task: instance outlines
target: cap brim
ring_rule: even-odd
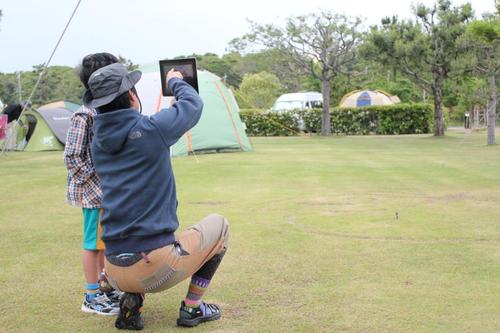
[[[106,96],[100,98],[94,99],[90,91],[88,90],[84,93],[83,100],[84,105],[90,108],[95,109],[101,106],[108,104],[116,98],[116,97],[120,94],[116,93]]]
[[[119,95],[133,88],[138,81],[139,81],[142,75],[143,74],[139,71],[133,71],[128,73],[122,81],[118,94]]]

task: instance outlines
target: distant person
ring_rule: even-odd
[[[104,267],[104,252],[105,246],[101,238],[101,229],[100,220],[102,211],[101,207],[102,193],[99,179],[94,169],[90,151],[93,135],[93,119],[96,114],[95,110],[82,106],[73,114],[67,136],[64,153],[64,162],[68,170],[67,183],[67,202],[73,206],[82,207],[83,221],[83,245],[82,264],[86,282],[84,298],[81,308],[84,312],[106,315],[117,315],[119,311],[119,301],[120,293],[108,287],[105,294],[100,290],[99,279]],[[108,53],[97,53],[85,57],[79,70],[80,79],[88,90],[87,81],[93,71],[119,61],[116,57]]]
[[[1,113],[7,117],[7,124],[4,131],[5,141],[5,148],[8,150],[23,150],[26,142],[25,138],[28,129],[28,125],[18,121],[22,113],[23,109],[27,110],[27,109],[31,108],[31,103],[26,101],[19,103],[10,103],[3,109]]]
[[[3,109],[2,113],[8,116],[7,122],[10,123],[16,120],[20,117],[21,112],[23,108],[22,104],[14,103],[10,103]]]
[[[185,299],[181,302],[177,326],[195,326],[202,322],[220,318],[221,312],[218,305],[205,303],[202,299],[226,251],[228,236],[228,221],[222,216],[213,214],[206,217],[197,224],[182,232],[174,234],[178,227],[176,186],[170,158],[170,148],[182,135],[196,124],[200,118],[203,106],[202,100],[193,88],[182,80],[181,73],[171,70],[166,77],[167,84],[176,97],[176,102],[170,107],[150,116],[141,115],[141,104],[134,86],[140,80],[141,72],[137,71],[129,73],[122,64],[113,64],[96,70],[90,77],[83,102],[90,108],[95,108],[98,113],[95,119],[92,152],[95,168],[102,184],[103,195],[102,238],[106,245],[105,270],[111,285],[125,292],[120,302],[120,313],[115,323],[116,328],[140,330],[144,325],[141,313],[145,293],[159,292],[172,287],[190,276],[191,282]]]
[[[20,116],[23,110],[23,108],[27,109],[31,108],[31,103],[27,102],[29,101],[23,101],[25,102],[17,103],[10,103],[2,110],[2,114],[4,114],[8,116],[8,123],[10,123],[18,119],[19,119]]]

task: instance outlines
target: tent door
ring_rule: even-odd
[[[30,114],[27,114],[26,117],[28,124],[28,130],[26,136],[26,141],[29,141],[35,129],[37,122],[37,118]]]

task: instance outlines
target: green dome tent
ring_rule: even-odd
[[[18,121],[13,121],[8,125],[5,138],[0,143],[0,149],[4,147],[9,150],[38,151],[42,151],[63,150],[66,138],[66,133],[70,124],[70,119],[72,115],[72,111],[60,108],[53,109],[32,109],[24,111]]]
[[[39,107],[36,109],[28,109],[23,112],[19,120],[15,122],[13,121],[9,124],[5,139],[0,142],[0,148],[4,145],[10,150],[35,151],[41,151],[64,150],[67,132],[70,125],[70,120],[73,113],[81,105],[68,101],[57,101]]]
[[[248,151],[252,149],[243,124],[239,116],[239,108],[232,93],[216,75],[206,71],[198,71],[199,92],[204,104],[203,112],[199,123],[187,133],[172,147],[171,154],[175,156],[184,156],[194,152]],[[143,114],[151,115],[160,110],[169,106],[170,98],[161,96],[161,82],[158,64],[143,66],[139,69],[143,74],[136,86],[143,108]]]
[[[61,108],[56,108],[52,109],[41,108],[25,111],[21,117],[22,128],[18,128],[18,139],[21,132],[21,137],[26,138],[26,144],[22,150],[27,151],[39,151],[64,150],[64,146],[66,138],[66,134],[70,124],[70,119],[72,115],[72,111]]]

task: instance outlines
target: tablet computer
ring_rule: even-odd
[[[182,73],[184,81],[191,85],[199,94],[196,62],[196,58],[179,58],[181,59],[162,60],[159,62],[160,68],[162,91],[163,96],[173,96],[172,91],[168,88],[166,80],[166,74],[173,68],[178,71]]]

